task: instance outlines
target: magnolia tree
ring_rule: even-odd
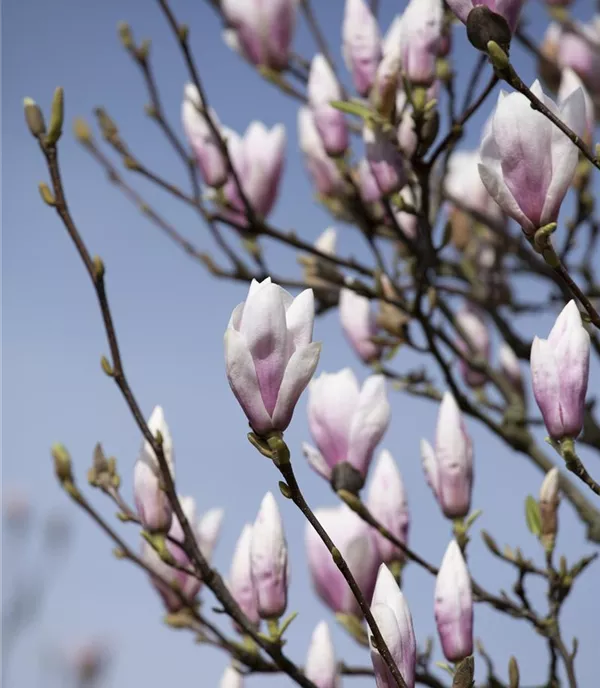
[[[97,446],[87,482],[119,506],[119,519],[140,529],[141,551],[129,548],[116,525],[105,521],[90,503],[65,446],[53,447],[56,475],[66,494],[115,542],[118,555],[137,564],[163,600],[168,622],[231,655],[221,686],[260,685],[260,675],[278,673],[304,688],[334,688],[342,675],[372,676],[378,688],[424,686],[466,688],[474,685],[474,605],[488,605],[546,638],[550,660],[536,678],[538,686],[577,685],[576,645],[560,631],[563,602],[597,554],[570,561],[555,552],[559,499],[573,507],[590,542],[600,543],[600,487],[579,457],[581,443],[600,452],[600,426],[586,397],[591,352],[600,355],[600,316],[593,302],[600,292],[597,244],[599,226],[590,189],[600,164],[600,149],[591,142],[600,98],[600,24],[574,22],[560,0],[548,1],[553,20],[541,47],[528,36],[521,0],[410,0],[383,35],[376,0],[346,0],[341,25],[326,32],[340,42],[351,89],[346,88],[309,0],[210,0],[225,29],[225,43],[284,95],[299,100],[297,139],[319,202],[338,220],[354,225],[364,240],[364,256],[348,258],[332,227],[313,244],[269,222],[284,169],[286,130],[252,121],[242,136],[220,123],[228,116],[213,110],[192,50],[189,30],[167,0],[157,0],[188,72],[181,108],[183,138],[165,116],[147,42],[136,43],[128,24],[118,26],[123,47],[140,68],[151,101],[147,108],[189,173],[189,189],[181,188],[144,166],[120,136],[118,126],[102,108],[96,111],[102,144],[83,120],[75,121],[76,138],[152,223],[217,278],[251,283],[244,301],[233,308],[224,335],[224,373],[249,425],[249,448],[272,461],[274,477],[253,521],[242,528],[227,577],[210,564],[222,517],[221,509],[198,516],[194,501],[176,480],[173,441],[161,406],[146,421],[127,378],[108,299],[104,263],[90,249],[69,210],[58,157],[63,126],[63,91],[57,88],[47,121],[33,100],[25,99],[25,119],[46,161],[51,183],[40,183],[41,199],[59,215],[95,289],[111,352],[101,366],[121,392],[144,439],[133,471],[134,503],[122,496],[116,463]],[[464,421],[469,416],[541,470],[539,496],[526,498],[526,522],[541,546],[528,553],[500,548],[488,533],[481,533],[490,553],[515,571],[515,595],[489,589],[468,570],[469,543],[479,511],[471,508],[476,450]],[[410,519],[404,483],[393,456],[385,450],[371,463],[393,415],[388,395],[389,383],[406,394],[429,399],[438,405],[437,427],[420,442],[424,476],[453,534],[441,561],[427,561],[408,541]],[[316,627],[305,658],[287,653],[289,566],[284,521],[279,505],[288,499],[306,518],[306,562],[315,592],[357,644],[370,649],[370,667],[337,656],[326,621]],[[144,177],[197,211],[217,244],[219,256],[199,251],[140,196],[105,153],[105,146],[119,155],[128,173]],[[349,344],[371,373],[361,386],[349,368],[315,375],[324,342],[313,342],[314,316],[335,308]],[[427,613],[434,616],[447,674],[433,666],[431,644],[414,635],[410,597],[402,593],[402,575],[407,565],[435,578],[435,596]],[[337,507],[314,509],[296,477],[294,466],[305,459],[340,499]],[[451,29],[467,32],[474,63],[462,104],[455,95]],[[308,396],[308,422],[313,441],[293,456],[285,439],[301,394]],[[261,248],[273,241],[299,254],[301,275],[273,274]],[[515,314],[559,313],[553,328],[528,341],[515,324]],[[511,43],[521,42],[537,61],[541,79],[527,87],[511,59]],[[490,113],[478,150],[455,150],[477,111]],[[541,299],[532,303],[513,293],[514,279],[525,272],[546,286]],[[320,50],[308,59],[292,51],[295,26],[302,18]],[[486,686],[520,686],[518,656],[496,676],[490,669]],[[535,578],[546,590],[545,606],[532,605],[526,588]],[[575,216],[558,226],[560,206],[569,193],[575,198]],[[234,630],[198,601],[210,591]],[[408,371],[401,361],[406,349],[423,358],[427,368]],[[528,362],[536,407],[528,401],[520,362]],[[550,448],[539,446],[532,429],[545,424]],[[491,338],[502,339],[497,359],[491,358]],[[495,105],[489,99],[498,83],[504,86]]]

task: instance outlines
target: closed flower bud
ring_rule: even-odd
[[[561,106],[572,93],[579,89],[582,91],[585,103],[586,125],[584,135],[584,139],[588,145],[591,143],[595,126],[595,114],[594,105],[587,89],[580,78],[574,70],[570,68],[565,68],[562,72],[560,85],[558,93],[558,102]]]
[[[380,561],[371,533],[371,528],[346,505],[342,503],[339,507],[316,509],[314,514],[332,540],[346,562],[365,598],[370,599],[373,591]],[[342,574],[339,570],[327,548],[311,525],[307,523],[305,541],[309,568],[313,585],[321,600],[334,612],[361,616],[361,611],[353,594]]]
[[[181,113],[183,126],[187,138],[194,153],[203,180],[209,187],[220,187],[225,183],[228,173],[226,161],[222,153],[218,142],[205,117],[201,112],[203,105],[196,87],[192,84],[187,84],[184,90],[184,96]],[[215,112],[210,108],[209,114],[213,122],[218,129],[220,125]]]
[[[402,20],[398,15],[393,21],[386,34],[383,43],[383,57],[377,69],[375,81],[369,97],[371,101],[380,114],[388,118],[393,112],[401,74],[401,42]]]
[[[257,598],[259,616],[264,619],[277,619],[284,614],[287,604],[288,572],[288,560],[287,545],[283,529],[283,525],[278,507],[272,493],[268,492],[263,499],[260,509],[252,530],[252,536],[250,552],[251,573]]]
[[[552,439],[559,441],[567,437],[576,439],[583,427],[585,397],[588,384],[590,349],[590,338],[582,323],[577,304],[572,300],[563,309],[556,321],[547,339],[534,338],[531,351],[531,369],[534,395],[549,434]]]
[[[407,182],[405,161],[393,139],[378,126],[374,129],[366,124],[363,130],[363,140],[365,144],[365,156],[380,193],[383,197],[400,190]]]
[[[274,431],[284,431],[290,423],[296,403],[313,375],[318,362],[321,344],[311,342],[314,318],[314,300],[312,290],[305,290],[295,298],[268,278],[262,282],[252,281],[246,301],[238,305],[233,311],[225,336],[225,355],[227,376],[232,390],[246,415],[254,432],[261,435]]]
[[[498,14],[504,18],[508,24],[511,31],[515,30],[524,0],[507,0],[500,2],[497,0],[447,0],[447,4],[461,22],[466,24],[470,13],[474,8],[485,7],[493,13]]]
[[[549,549],[553,549],[558,528],[559,483],[560,477],[558,469],[554,466],[546,475],[540,488],[539,503],[541,526],[540,538],[545,547]]]
[[[372,337],[376,336],[377,332],[376,316],[370,305],[370,300],[348,288],[341,288],[340,293],[339,315],[343,331],[355,352],[365,362],[370,362],[379,358],[381,352],[380,346],[372,341]]]
[[[356,174],[358,188],[361,199],[366,203],[373,203],[380,200],[382,195],[380,189],[367,160],[363,158],[357,165]]]
[[[335,256],[336,250],[336,241],[337,235],[334,227],[328,227],[318,238],[315,242],[314,245],[319,251],[327,255]]]
[[[348,367],[335,374],[323,373],[309,385],[308,416],[309,428],[318,449],[304,445],[304,452],[312,468],[326,479],[331,480],[334,468],[341,463],[349,463],[364,480],[376,446],[382,438],[388,426],[390,418],[390,407],[387,397],[384,378],[380,375],[370,375],[360,389],[354,374]]]
[[[221,7],[225,17],[235,34],[235,44],[243,56],[254,65],[267,67],[276,70],[283,70],[287,65],[295,24],[297,0],[271,0],[266,3],[256,0],[222,0]],[[228,43],[232,43],[231,38]]]
[[[306,678],[313,682],[317,688],[337,688],[339,685],[338,669],[333,645],[328,625],[325,621],[321,621],[314,630],[309,648],[304,671]]]
[[[459,366],[466,385],[475,388],[483,386],[488,379],[485,374],[469,366],[466,360],[475,357],[488,361],[490,353],[490,342],[488,328],[480,316],[475,312],[465,308],[458,313],[456,317],[457,324],[462,328],[468,342],[461,339],[457,340],[457,346],[463,353],[465,357],[459,360]]]
[[[257,595],[251,573],[251,559],[252,525],[246,524],[243,528],[240,536],[236,544],[229,574],[228,587],[236,602],[252,624],[258,627],[260,620]]]
[[[482,181],[488,191],[505,213],[517,221],[527,235],[532,235],[539,228],[557,220],[561,204],[574,176],[578,158],[578,150],[568,137],[564,134],[542,114],[533,109],[525,96],[517,92],[507,94],[501,92],[488,135],[484,139],[480,150],[481,160],[479,170]],[[531,86],[531,91],[570,128],[581,137],[585,130],[585,101],[582,90],[574,91],[558,108],[550,98],[544,94],[538,80]]]
[[[144,439],[134,470],[134,497],[137,513],[143,528],[149,532],[160,532],[167,533],[171,527],[172,517],[172,511],[170,503],[161,483],[160,469],[157,458],[149,442]],[[162,407],[157,406],[153,411],[148,422],[148,428],[155,438],[159,432],[162,439],[162,448],[172,476],[174,472],[174,456],[173,445],[170,431],[166,423]]]
[[[224,514],[224,510],[219,508],[214,508],[203,514],[198,523],[196,528],[197,538],[201,551],[206,559],[210,561],[219,535]]]
[[[501,370],[515,390],[522,395],[524,392],[522,375],[519,361],[514,351],[504,342],[500,345],[499,355],[499,359]]]
[[[351,73],[356,91],[362,96],[367,96],[375,80],[376,73],[381,57],[381,39],[377,21],[365,0],[346,0],[342,31],[342,51],[346,65]]]
[[[472,442],[467,432],[458,406],[452,394],[446,391],[440,405],[436,431],[435,449],[425,440],[421,440],[421,454],[426,478],[445,516],[450,519],[463,518],[468,514],[470,509],[473,472]]]
[[[392,456],[388,450],[382,450],[375,466],[370,484],[366,503],[369,510],[376,519],[386,527],[388,531],[404,544],[408,543],[409,524],[410,520],[405,490],[401,475]],[[374,531],[375,542],[381,559],[384,563],[390,563],[394,561],[403,561],[404,553],[381,534]]]
[[[407,79],[414,84],[429,86],[434,82],[436,75],[436,61],[441,41],[443,12],[443,6],[441,0],[410,0],[402,17],[401,50],[402,71]]]
[[[246,199],[254,211],[261,217],[267,217],[273,207],[277,197],[283,169],[286,139],[285,128],[280,124],[268,130],[262,122],[252,121],[242,138],[235,132],[228,130],[224,132],[227,141],[228,151]],[[236,181],[230,177],[223,189],[224,196],[230,208],[242,218],[245,214],[245,207]]]
[[[411,614],[404,596],[392,574],[385,564],[381,564],[379,570],[371,604],[371,611],[385,642],[396,665],[408,688],[415,688],[416,643]],[[369,641],[371,649],[371,658],[378,688],[393,688],[396,683],[379,651],[373,641],[373,637],[369,633]]]
[[[244,684],[244,679],[241,673],[239,673],[233,666],[228,666],[225,670],[221,679],[219,686],[219,688],[243,688]]]
[[[451,662],[458,662],[473,653],[473,602],[470,578],[464,558],[456,541],[452,540],[447,549],[441,564],[436,580],[434,609],[437,628],[445,658]]]
[[[309,105],[314,115],[315,124],[323,143],[324,148],[328,155],[339,156],[343,154],[348,145],[348,127],[343,113],[330,105],[331,101],[342,100],[342,94],[341,87],[329,63],[323,55],[318,54],[312,59],[307,87]]]
[[[335,163],[326,153],[322,139],[317,129],[313,112],[308,107],[302,107],[298,113],[298,131],[299,145],[304,157],[305,163],[318,193],[326,197],[342,195],[344,188],[344,181]]]

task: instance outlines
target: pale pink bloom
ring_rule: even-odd
[[[252,524],[245,524],[235,546],[229,574],[228,587],[234,599],[248,619],[250,623],[258,627],[260,620],[257,595],[251,571]]]
[[[219,686],[219,688],[243,688],[244,683],[244,679],[241,673],[239,673],[233,666],[228,666],[225,670],[221,679]]]
[[[504,341],[499,348],[499,360],[501,370],[515,389],[519,391],[523,389],[523,383],[521,370],[519,361],[514,351]]]
[[[392,574],[385,564],[381,564],[379,570],[371,604],[371,611],[395,663],[408,688],[413,688],[415,684],[416,642],[411,614],[405,598]],[[371,649],[371,658],[375,674],[377,688],[393,688],[396,683],[384,660],[372,642],[372,637],[369,633],[369,641]]]
[[[346,0],[342,30],[342,51],[346,65],[352,75],[356,91],[362,96],[367,96],[374,82],[382,52],[381,39],[377,21],[365,0]]]
[[[586,123],[585,136],[585,140],[591,140],[595,126],[595,110],[594,105],[587,89],[580,78],[574,70],[570,68],[566,68],[562,70],[560,86],[558,93],[558,103],[562,105],[572,93],[580,89],[583,93],[585,104]]]
[[[556,24],[551,24],[546,34],[546,38],[556,49],[557,54],[556,58],[558,65],[561,69],[572,68],[589,87],[593,93],[598,93],[600,89],[600,16],[596,16],[588,23],[575,22],[578,32],[565,30]]]
[[[328,155],[339,156],[343,154],[348,145],[348,127],[343,113],[330,105],[331,101],[338,101],[343,99],[341,87],[327,59],[322,54],[316,54],[311,63],[307,87],[308,102],[314,116],[314,120],[325,150]]]
[[[259,614],[262,619],[276,619],[282,616],[287,606],[288,572],[288,550],[283,528],[283,524],[277,503],[271,492],[268,492],[263,499],[256,519],[253,526],[250,553],[251,573],[256,594]]]
[[[365,156],[381,196],[386,196],[399,190],[406,184],[407,178],[405,161],[397,145],[389,134],[377,126],[374,128],[366,124],[363,129],[363,139],[365,146]]]
[[[487,380],[487,376],[482,372],[473,368],[467,363],[468,359],[476,357],[480,358],[487,362],[490,355],[490,341],[488,328],[480,315],[476,312],[467,308],[463,308],[458,313],[456,317],[457,324],[461,327],[468,341],[458,338],[457,347],[462,351],[466,358],[459,358],[459,366],[463,379],[468,386],[475,388],[483,386]]]
[[[470,509],[473,474],[473,455],[471,439],[468,434],[459,408],[451,393],[446,391],[439,408],[434,449],[425,439],[421,440],[421,455],[426,478],[445,516],[451,519],[466,517]]]
[[[320,135],[317,129],[313,112],[307,107],[302,107],[298,112],[298,131],[299,145],[304,157],[305,163],[318,193],[324,196],[336,196],[342,194],[344,189],[344,181],[334,161],[327,155]]]
[[[387,397],[384,378],[380,375],[370,375],[360,389],[354,374],[348,367],[335,374],[323,373],[309,385],[308,416],[309,427],[318,450],[306,444],[303,445],[304,452],[312,468],[326,479],[331,479],[333,467],[342,462],[348,462],[365,478],[375,448],[382,438],[389,424],[390,416],[390,407]]]
[[[557,502],[559,491],[560,475],[557,467],[553,467],[546,474],[540,488],[539,498],[540,502],[545,502],[551,504]]]
[[[235,33],[235,42],[230,37],[226,42],[233,46],[249,61],[258,66],[265,66],[279,71],[287,66],[290,48],[293,37],[298,0],[270,0],[266,2],[259,0],[222,0],[220,7],[231,28]]]
[[[161,483],[160,469],[157,458],[149,442],[144,440],[134,468],[134,499],[136,506],[137,514],[144,529],[150,532],[168,532],[172,522],[172,511],[170,503]],[[174,455],[172,437],[164,416],[163,408],[156,405],[148,421],[148,427],[153,436],[161,433],[163,452],[172,476],[174,473]]]
[[[380,346],[370,340],[378,331],[375,312],[371,309],[370,300],[350,289],[344,287],[340,291],[339,312],[342,328],[348,340],[357,354],[363,361],[368,362],[378,359],[380,354]]]
[[[267,278],[262,282],[252,281],[246,300],[237,306],[232,313],[225,335],[225,358],[228,381],[254,432],[260,435],[275,430],[284,431],[291,421],[295,405],[311,378],[317,366],[321,345],[311,342],[314,318],[314,297],[311,289],[305,290],[296,298]]]
[[[334,649],[330,631],[326,621],[321,621],[316,627],[312,635],[310,644],[304,669],[305,676],[310,680],[319,688],[338,688],[339,684],[338,668]]]
[[[541,412],[550,437],[557,441],[567,437],[577,438],[582,429],[589,374],[590,338],[582,323],[581,316],[575,301],[571,300],[563,309],[557,319],[547,339],[534,338],[531,351],[531,367],[534,396]]]
[[[346,505],[342,503],[339,507],[316,509],[315,515],[346,562],[365,598],[370,601],[374,587],[380,560],[368,525]],[[353,594],[342,574],[339,570],[327,548],[311,525],[307,522],[305,539],[308,563],[312,581],[316,591],[323,602],[334,612],[362,616],[361,611]]]
[[[401,475],[390,452],[386,450],[382,450],[375,466],[369,487],[366,503],[369,510],[377,520],[385,526],[389,532],[404,544],[408,544],[408,536],[410,521],[407,498]],[[379,533],[374,531],[375,542],[381,558],[384,563],[404,560],[404,552]]]
[[[541,227],[557,220],[561,204],[572,181],[578,159],[578,150],[568,137],[543,115],[532,108],[526,97],[518,92],[508,94],[501,92],[492,121],[491,130],[482,143],[479,170],[483,184],[505,213],[517,221],[526,233],[531,234]],[[558,107],[542,90],[537,80],[531,87],[531,91],[574,132],[581,136],[585,130],[585,101],[582,90],[575,91]]]
[[[458,662],[473,653],[473,602],[470,578],[465,561],[456,540],[452,540],[449,545],[443,558],[436,580],[434,609],[437,628],[445,658],[451,662]]]
[[[441,0],[410,0],[402,16],[400,46],[402,70],[407,79],[414,84],[429,86],[433,83],[436,77],[436,60],[439,52],[441,40],[443,12],[443,6]]]

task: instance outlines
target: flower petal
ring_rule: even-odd
[[[302,449],[303,453],[312,469],[328,481],[331,479],[331,469],[319,451],[306,443],[302,443]]]
[[[550,436],[556,439],[561,439],[564,435],[564,428],[560,410],[560,391],[557,367],[551,345],[547,340],[534,337],[532,345],[530,358],[533,392]]]

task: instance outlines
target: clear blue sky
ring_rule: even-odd
[[[143,110],[146,97],[140,76],[116,38],[117,21],[130,21],[136,38],[151,37],[153,60],[168,116],[180,132],[179,107],[186,75],[171,35],[155,3],[130,0],[93,2],[23,0],[4,3],[2,21],[3,285],[3,484],[27,488],[39,514],[60,505],[73,521],[75,544],[50,595],[41,621],[16,653],[11,685],[26,688],[43,685],[37,659],[44,649],[94,633],[110,639],[116,657],[108,686],[217,685],[227,657],[194,644],[192,637],[162,627],[160,602],[138,570],[111,557],[111,544],[60,492],[52,475],[49,446],[59,440],[69,447],[82,483],[97,440],[118,459],[125,497],[130,497],[132,469],[141,438],[114,384],[100,372],[99,356],[109,353],[92,289],[61,224],[39,198],[36,184],[47,177],[42,159],[23,122],[22,98],[30,95],[46,109],[56,84],[65,87],[67,121],[103,104],[119,123],[123,136],[144,163],[183,186],[186,174]],[[223,368],[222,335],[232,309],[244,297],[244,286],[215,281],[171,244],[110,185],[96,165],[75,142],[68,127],[60,146],[65,185],[74,216],[92,252],[101,255],[106,264],[108,289],[129,379],[147,416],[155,404],[163,404],[174,438],[180,491],[195,496],[200,511],[221,505],[227,512],[215,562],[226,573],[235,541],[244,522],[253,519],[264,492],[277,488],[276,471],[245,441],[246,424],[227,385]],[[202,1],[173,2],[178,17],[190,24],[193,47],[213,106],[225,124],[242,132],[252,119],[285,123],[288,133],[286,174],[272,222],[313,240],[331,221],[315,203],[296,147],[296,103],[275,92],[222,44],[218,20]],[[469,420],[475,446],[476,478],[473,506],[485,509],[479,523],[498,539],[540,557],[539,549],[523,524],[523,499],[538,489],[541,474]],[[433,436],[436,406],[392,392],[393,423],[382,445],[391,450],[405,478],[412,514],[411,544],[431,561],[440,561],[450,534],[423,479],[418,450],[419,438]],[[546,644],[523,624],[478,606],[475,632],[496,659],[501,676],[512,653],[519,658],[524,685],[546,679]],[[313,628],[320,619],[333,617],[312,595],[303,558],[304,521],[288,502],[281,507],[291,548],[292,582],[290,609],[301,611],[290,631],[288,651],[302,662]],[[597,683],[596,655],[600,606],[592,569],[579,582],[564,611],[564,635],[579,632],[578,672],[581,687]],[[435,632],[432,612],[433,580],[411,565],[407,568],[405,587],[419,640]],[[303,397],[288,435],[301,481],[313,507],[336,503],[327,486],[305,466],[298,447],[308,436]],[[316,338],[325,342],[319,370],[333,371],[350,364],[362,378],[366,374],[344,342],[335,313],[317,322]],[[134,180],[135,186],[183,232],[205,249],[212,249],[205,227],[194,214],[149,185]],[[491,589],[511,586],[511,572],[491,559],[476,536],[469,552],[475,576]],[[562,505],[559,550],[572,559],[591,550],[568,505]],[[316,1],[337,59],[343,0]],[[368,654],[351,643],[337,627],[333,636],[339,654],[352,664],[369,663]],[[476,57],[457,26],[455,60],[462,82]],[[547,24],[542,7],[532,1],[527,8],[531,33],[539,40]],[[266,254],[280,273],[294,269],[295,257],[271,246]],[[340,252],[358,251],[361,245],[351,228],[342,228]],[[493,101],[475,120],[465,144],[474,147]],[[551,318],[523,321],[523,332],[546,334]],[[302,25],[295,45],[302,54],[312,54],[314,46]],[[404,3],[381,0],[383,27]],[[279,678],[252,677],[248,686],[288,685]],[[107,518],[114,510],[100,494],[89,496]],[[415,363],[412,357],[402,352],[394,363],[402,369]],[[124,526],[121,531],[137,547],[135,528]],[[529,58],[521,71],[528,81],[533,73]],[[574,11],[586,15],[588,2],[579,0]],[[594,368],[590,390],[598,389],[599,373]],[[346,679],[345,685],[370,685],[363,679]],[[435,660],[442,659],[436,638]]]

